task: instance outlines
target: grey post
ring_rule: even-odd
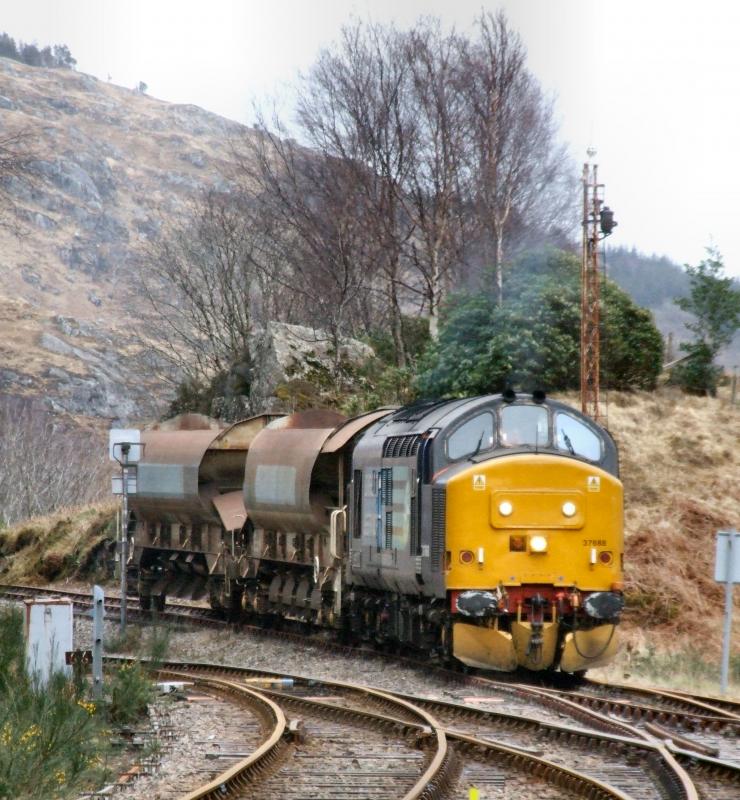
[[[127,573],[128,551],[128,459],[131,444],[121,443],[122,491],[122,515],[121,536],[119,552],[120,564],[120,600],[121,604],[120,623],[121,635],[125,634],[127,621]]]
[[[109,433],[109,450],[111,459],[117,461],[121,468],[121,484],[122,508],[118,554],[119,555],[121,604],[121,635],[125,634],[127,619],[127,570],[129,545],[128,536],[128,497],[130,489],[136,492],[135,482],[137,471],[137,463],[142,455],[144,447],[140,440],[140,431],[136,429],[112,429]],[[133,479],[131,488],[128,481],[130,474]],[[117,494],[114,483],[113,491]]]
[[[93,621],[93,636],[92,649],[93,657],[92,664],[93,686],[93,695],[96,700],[102,699],[103,681],[103,642],[104,620],[104,594],[103,589],[99,586],[95,585],[93,591],[93,609],[92,613]]]
[[[740,535],[736,529],[717,531],[717,544],[715,570],[715,581],[725,583],[725,612],[723,632],[723,646],[721,670],[721,693],[725,695],[728,685],[730,646],[733,603],[733,584],[740,582]]]

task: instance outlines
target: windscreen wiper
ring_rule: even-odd
[[[483,431],[479,439],[476,447],[473,453],[469,456],[468,460],[471,461],[477,456],[481,449],[484,435],[486,431]]]
[[[571,455],[575,455],[576,454],[570,439],[563,429],[561,427],[561,433],[565,444],[568,450]]]

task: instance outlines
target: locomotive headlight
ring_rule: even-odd
[[[499,512],[502,516],[507,517],[511,515],[513,511],[513,506],[511,502],[507,501],[502,501],[499,505]]]
[[[562,512],[565,516],[569,518],[573,517],[576,513],[576,507],[574,503],[570,501],[568,501],[563,504],[562,508]]]
[[[547,537],[540,535],[530,536],[529,543],[530,552],[537,553],[543,553],[547,551],[548,544]]]

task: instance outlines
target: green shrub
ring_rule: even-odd
[[[105,767],[108,745],[108,733],[104,716],[99,706],[80,695],[71,681],[61,674],[53,675],[45,687],[39,687],[26,676],[21,614],[14,609],[0,611],[0,800],[62,800],[79,796],[80,792],[97,787],[107,778]]]
[[[578,259],[567,253],[551,250],[525,256],[511,267],[503,305],[498,305],[494,294],[486,292],[464,292],[452,297],[445,307],[438,341],[429,348],[416,381],[420,393],[427,396],[464,396],[500,391],[508,385],[527,391],[537,388],[553,391],[577,388],[580,380],[580,269]],[[653,389],[660,371],[662,360],[662,340],[649,312],[639,308],[615,285],[605,281],[602,290],[602,340],[601,355],[602,381],[612,389]]]
[[[132,661],[123,664],[109,672],[106,678],[106,689],[108,700],[108,711],[111,721],[118,725],[129,725],[146,715],[148,706],[153,698],[153,685],[149,675],[138,661]]]

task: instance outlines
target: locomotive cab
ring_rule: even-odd
[[[602,664],[613,656],[618,645],[615,631],[622,603],[622,494],[615,443],[605,430],[567,405],[537,397],[512,394],[438,403],[404,409],[384,419],[361,439],[354,451],[350,549],[350,581],[364,593],[383,594],[384,618],[373,623],[378,629],[386,619],[391,635],[416,641],[435,625],[442,650],[468,665],[503,670],[556,668],[571,672]],[[414,619],[415,601],[420,611]]]

